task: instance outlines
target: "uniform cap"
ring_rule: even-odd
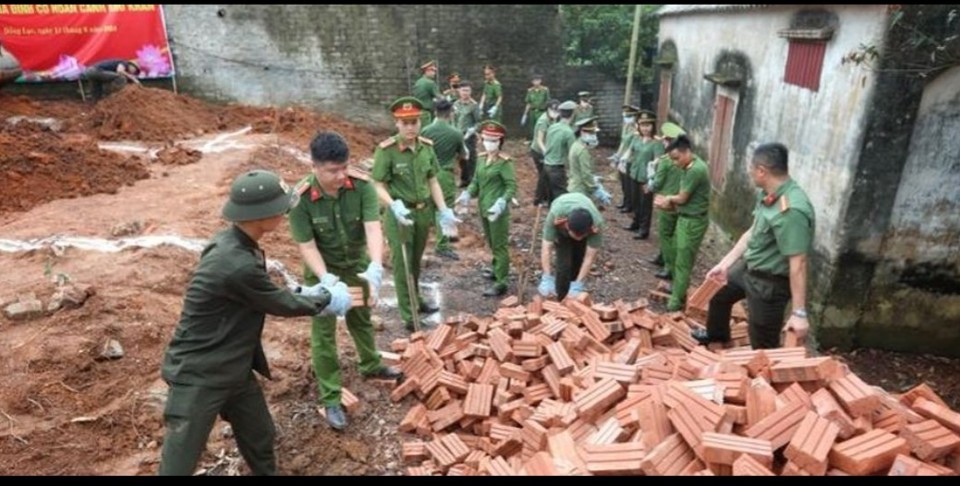
[[[506,130],[505,126],[498,122],[493,120],[489,120],[481,123],[481,135],[485,137],[492,138],[503,138],[506,134]]]
[[[420,115],[423,108],[422,102],[416,98],[407,96],[409,97],[402,97],[394,101],[390,106],[390,110],[396,119],[405,119],[418,118]]]
[[[223,217],[232,222],[240,222],[264,219],[284,214],[297,203],[297,193],[293,192],[282,179],[273,172],[262,170],[253,170],[239,176],[232,182],[229,198],[222,211]]]

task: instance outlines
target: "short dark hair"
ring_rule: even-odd
[[[554,98],[555,99],[550,99],[547,104],[547,108],[550,109],[557,110],[559,105],[560,105],[560,101],[559,100]]]
[[[572,118],[574,114],[574,110],[558,109],[561,118],[565,119],[570,118]]]
[[[436,101],[434,106],[437,116],[444,116],[448,115],[451,111],[453,106],[451,102],[444,98],[443,98]]]
[[[569,230],[572,231],[578,235],[585,235],[592,229],[594,221],[592,216],[589,211],[583,208],[577,208],[569,213],[567,222]]]
[[[472,83],[468,80],[461,80],[459,83],[459,88],[468,87],[472,87]]]
[[[336,163],[341,164],[347,162],[349,155],[349,148],[345,140],[339,133],[326,131],[321,131],[316,134],[310,145],[310,152],[313,163],[315,164]]]
[[[665,148],[665,152],[669,153],[674,150],[688,151],[692,149],[692,143],[687,135],[680,135],[675,139]]]
[[[764,166],[775,176],[782,176],[788,174],[788,161],[789,151],[782,143],[767,143],[761,145],[755,149],[752,164]]]

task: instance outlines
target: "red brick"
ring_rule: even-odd
[[[564,431],[548,437],[548,451],[554,459],[555,464],[566,463],[582,470],[586,470],[586,464],[580,456],[572,436],[569,432]]]
[[[482,369],[476,380],[479,383],[491,384],[494,385],[499,383],[499,364],[495,359],[487,358],[484,362]]]
[[[521,363],[522,370],[533,373],[540,370],[550,364],[550,359],[549,355],[542,355],[537,358],[523,360]]]
[[[924,397],[917,397],[911,408],[924,417],[935,420],[945,427],[956,433],[960,434],[960,413],[955,412]]]
[[[778,410],[746,429],[743,434],[748,437],[770,441],[775,451],[788,444],[803,421],[808,409],[802,403],[790,402],[783,408]]]
[[[687,360],[699,370],[703,370],[712,364],[719,363],[721,359],[720,355],[712,352],[701,346],[699,346],[692,350],[687,358]]]
[[[811,401],[814,408],[819,415],[831,421],[838,427],[839,431],[838,437],[843,440],[850,438],[854,435],[856,427],[852,420],[846,413],[832,395],[827,389],[823,389],[811,394]]]
[[[900,412],[892,409],[885,409],[875,413],[873,419],[873,428],[878,429],[882,429],[894,434],[899,434],[902,429],[907,425],[904,415]]]
[[[769,466],[763,464],[752,456],[747,454],[743,454],[732,463],[732,472],[734,476],[776,476],[769,468]]]
[[[812,474],[794,463],[788,460],[784,465],[780,474],[782,476],[812,476]]]
[[[909,454],[910,449],[905,439],[893,435],[881,430],[875,430],[834,445],[829,455],[829,464],[851,475],[866,475],[882,471],[890,468],[898,454]]]
[[[615,417],[613,417],[603,422],[594,434],[587,438],[587,443],[596,445],[611,444],[621,442],[626,439],[628,435],[618,422]]]
[[[638,475],[642,473],[641,463],[645,456],[645,452],[641,444],[635,443],[621,443],[619,444],[608,444],[602,445],[588,444],[583,447],[583,453],[587,471],[596,475]]]
[[[731,465],[742,455],[748,455],[752,457],[764,466],[768,468],[772,466],[774,448],[769,440],[762,439],[741,437],[729,434],[721,434],[713,432],[705,432],[702,436],[703,459],[708,463],[727,465]]]
[[[740,365],[746,365],[752,361],[759,354],[764,354],[771,364],[785,363],[791,361],[805,360],[807,355],[807,348],[786,348],[755,350],[754,349],[727,349],[720,353],[722,361]],[[829,358],[817,358],[820,359],[831,359]],[[798,381],[796,380],[786,380],[789,381]]]
[[[493,352],[497,359],[501,362],[506,362],[513,359],[513,353],[511,345],[512,341],[509,335],[500,329],[494,329],[489,332],[488,341]]]
[[[438,381],[438,385],[445,387],[451,392],[462,396],[466,394],[468,390],[467,383],[465,379],[457,374],[446,371],[441,371]]]
[[[641,466],[645,474],[649,476],[675,476],[690,467],[700,469],[704,466],[697,458],[692,450],[679,434],[674,433],[666,436],[651,449],[642,460]]]
[[[771,381],[775,383],[784,382],[795,382],[825,380],[836,378],[840,370],[838,362],[833,357],[822,357],[818,358],[809,358],[801,360],[780,362],[771,366]],[[799,349],[797,348],[784,348],[787,349]]]
[[[493,423],[490,428],[489,437],[497,442],[505,440],[516,433],[521,432],[522,429],[501,423]]]
[[[428,419],[430,420],[432,429],[437,432],[441,431],[458,422],[463,418],[463,412],[461,406],[461,402],[457,401],[451,401],[448,405],[441,409],[427,412]]]
[[[435,410],[441,408],[451,400],[451,396],[446,388],[441,387],[434,390],[434,391],[427,399],[424,403],[429,410]]]
[[[856,374],[850,373],[842,378],[833,381],[829,384],[829,388],[838,401],[853,418],[865,416],[869,417],[880,407],[881,401],[878,393],[865,383]]]
[[[432,469],[424,467],[408,467],[406,474],[408,476],[432,476],[434,472]]]
[[[640,404],[639,417],[640,428],[644,431],[643,442],[649,450],[658,444],[675,431],[668,414],[667,408],[659,401],[654,399],[644,401]]]
[[[480,461],[480,466],[479,470],[493,476],[516,476],[517,472],[511,467],[503,457],[494,457],[492,458],[486,457]]]
[[[398,430],[402,432],[412,432],[420,421],[421,419],[426,417],[427,411],[426,407],[421,404],[416,404],[409,409],[409,410],[398,426]]]
[[[523,444],[520,430],[517,431],[496,444],[494,449],[491,454],[495,456],[509,457],[517,454],[522,450]]]
[[[930,387],[925,382],[920,384],[900,395],[899,401],[903,404],[909,407],[912,406],[917,398],[922,397],[935,403],[941,406],[949,408],[946,402]]]
[[[581,319],[588,332],[599,341],[605,341],[611,334],[608,328],[602,324],[598,315],[589,307],[577,301],[567,301],[565,305]]]
[[[819,416],[814,411],[808,411],[796,432],[785,450],[784,455],[800,468],[811,474],[819,476],[825,474],[828,466],[828,456],[838,436],[839,428],[830,421]]]
[[[594,417],[599,415],[611,407],[618,401],[623,398],[626,392],[624,387],[620,385],[614,380],[607,378],[601,380],[597,383],[584,391],[575,394],[574,400],[582,417]]]
[[[398,402],[410,393],[419,388],[420,384],[418,379],[415,377],[408,377],[405,381],[395,388],[393,390],[390,395],[391,401]]]
[[[526,461],[523,468],[526,475],[531,476],[553,476],[558,474],[553,462],[553,459],[548,452],[540,451],[533,455],[530,459]]]
[[[716,279],[710,278],[706,278],[702,283],[690,296],[687,301],[686,308],[687,315],[706,315],[708,305],[710,300],[725,284]]]
[[[441,325],[431,332],[427,340],[427,347],[435,351],[438,351],[445,346],[455,333],[455,329],[453,327],[445,325]]]
[[[419,463],[427,459],[429,456],[424,442],[416,441],[414,442],[404,442],[402,445],[402,456],[404,463],[408,464],[415,463]]]
[[[640,380],[640,369],[635,365],[612,363],[614,362],[601,362],[596,364],[595,373],[595,378],[611,378],[623,384],[633,384]]]
[[[928,461],[939,459],[960,448],[960,438],[955,434],[935,420],[928,420],[921,423],[908,425],[901,431],[900,436],[906,440],[910,446],[913,453],[921,460]]]
[[[563,346],[562,342],[557,342],[547,347],[547,352],[560,375],[566,375],[572,372],[576,367],[566,348]]]
[[[888,476],[954,476],[956,472],[939,464],[924,462],[910,456],[901,454],[896,457],[888,473]]]
[[[484,418],[490,416],[494,389],[492,385],[487,384],[469,383],[464,406],[464,415],[471,417],[479,417]]]

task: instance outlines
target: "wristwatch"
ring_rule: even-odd
[[[805,310],[805,309],[800,308],[802,309],[797,309],[793,310],[792,315],[797,317],[806,319],[807,318],[807,314]]]

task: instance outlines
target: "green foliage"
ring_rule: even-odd
[[[566,41],[565,51],[568,64],[575,65],[592,65],[620,79],[626,79],[627,75],[635,5],[560,5],[560,11],[564,22]],[[642,83],[652,82],[654,69],[647,54],[656,52],[657,46],[658,19],[653,15],[661,5],[643,5],[637,48],[637,56],[634,79]]]

